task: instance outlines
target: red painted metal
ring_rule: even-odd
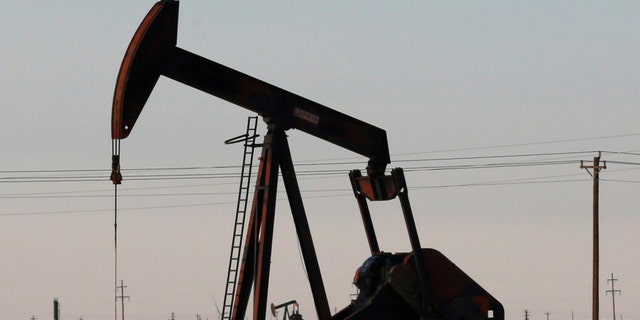
[[[354,282],[361,289],[357,298],[348,306],[333,315],[332,320],[381,320],[385,319],[404,320],[443,319],[459,320],[504,319],[504,309],[496,299],[440,252],[433,249],[421,249],[420,251],[407,253],[380,253],[369,258],[358,270]],[[425,297],[418,278],[415,261],[420,256],[425,263],[424,267],[430,278],[428,285],[431,296]],[[429,299],[430,307],[424,308],[425,299]]]
[[[123,58],[117,79],[115,88],[112,111],[112,125],[111,130],[113,139],[124,139],[129,135],[161,73],[162,68],[166,62],[171,60],[171,56],[177,41],[178,1],[161,1],[156,3],[145,17],[135,33]]]
[[[371,253],[372,255],[380,253],[380,249],[379,245],[373,224],[371,214],[367,202],[367,198],[362,191],[362,185],[359,181],[362,177],[360,170],[352,170],[349,174],[350,179],[353,191],[357,201],[361,215],[362,220]]]
[[[283,131],[282,142],[282,155],[280,164],[283,180],[287,194],[299,242],[300,248],[304,261],[305,267],[318,317],[319,320],[329,319],[331,315],[328,301],[321,274],[320,268],[302,199],[294,168],[288,143]]]
[[[254,319],[265,319],[269,283],[270,261],[272,247],[273,225],[274,220],[279,168],[282,175],[301,248],[319,320],[329,320],[331,315],[311,235],[295,173],[285,132],[281,129],[271,130],[265,135],[255,191],[248,232],[243,253],[243,258],[233,311],[232,319],[244,319],[252,285],[254,285],[254,298],[253,303]]]
[[[372,125],[180,48],[176,47],[178,12],[178,1],[163,0],[155,4],[139,26],[126,52],[117,78],[112,109],[112,136],[119,156],[119,141],[129,135],[157,81],[161,75],[165,76],[260,114],[270,127],[265,137],[244,250],[231,318],[237,320],[245,318],[253,287],[253,320],[264,320],[266,316],[278,176],[282,174],[307,271],[317,313],[319,320],[361,320],[486,319],[490,310],[496,320],[504,320],[504,313],[499,302],[440,254],[421,247],[409,200],[406,182],[401,168],[392,170],[390,175],[385,175],[386,166],[390,161],[386,132]],[[376,274],[363,265],[356,277],[356,283],[368,288],[349,306],[332,316],[329,307],[285,132],[292,127],[362,155],[368,158],[367,176],[362,176],[359,171],[352,171],[350,175],[352,185],[360,210],[374,264],[385,260]],[[386,201],[397,197],[400,202],[412,250],[409,254],[390,254],[381,252],[366,201]]]
[[[257,113],[286,130],[294,128],[335,144],[369,158],[368,173],[372,175],[383,174],[386,166],[390,161],[386,132],[372,125],[263,81],[177,47],[176,42],[178,14],[178,1],[159,1],[149,12],[134,35],[122,62],[115,89],[112,113],[112,139],[124,139],[129,135],[159,77],[163,75]]]

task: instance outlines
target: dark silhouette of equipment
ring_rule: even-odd
[[[246,216],[249,199],[250,184],[253,166],[254,149],[259,146],[255,144],[255,139],[258,137],[257,130],[258,117],[254,116],[248,118],[247,125],[247,130],[245,134],[226,140],[225,144],[244,143],[243,162],[240,177],[240,184],[238,192],[238,199],[236,205],[236,215],[233,227],[232,243],[230,251],[223,305],[220,320],[231,319],[231,311],[233,307],[233,301],[236,288],[242,250],[242,241],[244,237]]]
[[[322,320],[370,320],[493,319],[504,320],[504,310],[499,302],[439,252],[421,247],[408,196],[408,190],[402,169],[396,168],[386,175],[386,167],[390,162],[386,132],[377,127],[177,47],[178,1],[159,1],[151,9],[138,28],[125,54],[116,83],[112,113],[113,164],[112,179],[115,185],[121,182],[119,155],[119,141],[129,135],[156,83],[161,75],[185,84],[257,113],[262,117],[268,129],[263,142],[252,206],[233,303],[231,319],[244,319],[253,287],[253,320],[264,320],[266,316],[277,187],[280,172],[286,190],[318,318]],[[354,194],[357,199],[370,250],[371,255],[357,271],[353,282],[361,289],[357,299],[337,313],[331,314],[313,242],[292,160],[286,133],[290,129],[297,129],[369,158],[365,175],[354,169],[349,175]],[[368,207],[368,202],[385,201],[395,198],[399,199],[411,246],[411,252],[393,254],[384,252],[380,249]]]
[[[59,302],[57,298],[55,298],[53,302],[54,308],[54,313],[53,311],[54,319],[55,320],[59,320],[60,318],[60,306]]]
[[[273,316],[277,318],[276,310],[284,308],[284,312],[283,315],[282,320],[303,320],[302,315],[299,314],[299,306],[296,300],[292,300],[285,303],[279,305],[271,304],[271,312]],[[290,314],[289,312],[288,306],[292,306],[292,310]]]

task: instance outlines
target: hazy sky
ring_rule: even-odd
[[[579,160],[589,165],[600,150],[607,163],[600,186],[600,319],[613,319],[607,278],[613,273],[622,294],[615,296],[618,318],[640,320],[639,229],[640,138],[638,102],[640,98],[640,3],[636,1],[336,1],[311,3],[184,0],[181,4],[178,46],[254,76],[387,130],[394,167],[405,167],[412,204],[423,246],[440,250],[504,304],[508,319],[522,319],[526,308],[532,320],[545,319],[591,319],[592,182]],[[9,1],[4,1],[0,13],[0,100],[4,113],[1,119],[0,222],[0,310],[4,319],[52,319],[52,301],[56,296],[62,305],[62,319],[114,319],[114,194],[110,180],[110,110],[115,80],[125,48],[153,1]],[[224,145],[223,140],[244,133],[248,111],[162,77],[130,137],[122,141],[123,184],[118,188],[118,279],[126,284],[125,316],[134,320],[168,319],[173,311],[178,319],[217,319],[215,304],[222,305],[235,202],[242,147]],[[347,175],[349,169],[363,169],[367,160],[298,131],[290,131],[290,141],[332,311],[346,306],[356,288],[350,284],[356,268],[368,257],[368,248]],[[305,319],[316,318],[286,200],[278,203],[269,304],[297,299]],[[371,206],[383,251],[409,251],[398,202]]]

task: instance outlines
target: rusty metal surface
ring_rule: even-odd
[[[268,292],[278,173],[281,168],[301,246],[319,319],[324,320],[394,319],[399,320],[444,319],[486,319],[490,309],[493,313],[493,319],[504,320],[502,305],[445,257],[435,250],[421,248],[402,170],[394,168],[391,175],[385,175],[386,166],[390,161],[386,132],[382,129],[240,72],[177,47],[178,1],[160,1],[153,6],[136,31],[124,57],[116,83],[112,111],[112,137],[116,142],[129,135],[158,79],[162,75],[260,114],[269,125],[269,132],[265,140],[248,230],[233,308],[233,319],[244,319],[253,285],[253,299],[254,319],[261,320],[266,318],[266,301]],[[377,201],[399,198],[412,249],[418,255],[402,254],[395,256],[391,265],[362,297],[332,317],[329,308],[303,205],[290,156],[285,130],[295,128],[369,158],[366,177],[355,171],[350,175],[353,189],[359,204],[372,255],[381,254],[366,201]],[[404,259],[399,264],[397,257]]]
[[[318,317],[321,320],[326,320],[330,319],[331,314],[324,284],[321,274],[320,267],[316,253],[315,248],[303,203],[300,189],[297,180],[289,146],[286,137],[283,131],[281,140],[282,155],[280,161],[281,172],[292,214],[306,271]]]
[[[484,289],[441,253],[434,249],[420,249],[417,255],[413,252],[392,254],[388,253],[377,254],[367,259],[357,271],[354,282],[360,290],[358,297],[348,306],[333,316],[332,320],[382,320],[386,319],[407,320],[430,319],[455,320],[469,320],[504,319],[504,310],[501,304]],[[417,275],[415,260],[417,256],[425,260],[425,270],[429,274],[428,289],[432,294],[426,297]]]
[[[280,156],[278,150],[274,150],[273,147],[278,148],[278,144],[273,144],[273,135],[269,132],[265,137],[257,178],[246,240],[243,252],[243,260],[241,265],[232,313],[232,319],[245,319],[252,286],[256,286],[253,293],[253,301],[254,319],[265,319],[270,270],[270,262],[272,247],[272,241],[279,169],[278,165]]]
[[[116,82],[112,110],[112,139],[123,139],[128,136],[143,108],[160,75],[164,63],[171,60],[171,55],[176,44],[177,38],[178,10],[178,1],[160,1],[153,6],[140,24],[131,41],[123,58]]]
[[[432,303],[437,308],[433,311],[439,314],[445,319],[487,319],[491,315],[493,319],[500,320],[504,319],[504,310],[500,302],[496,299],[463,271],[441,253],[434,249],[421,249],[420,254],[425,262],[426,270],[430,276],[429,285],[433,294]],[[398,289],[405,286],[399,285],[400,281],[391,280],[391,284]],[[416,254],[410,254],[404,261],[409,261],[416,258]],[[402,265],[406,268],[413,268],[412,264],[406,263]],[[392,278],[400,279],[403,277],[394,277],[392,272]]]
[[[257,113],[261,115],[266,121],[274,123],[284,130],[294,128],[367,157],[377,166],[385,167],[390,161],[386,134],[384,130],[360,120],[248,75],[197,55],[180,48],[175,48],[173,63],[168,63],[163,74],[175,80]]]
[[[421,319],[425,317],[429,319],[487,319],[490,309],[494,319],[500,320],[504,318],[504,312],[500,303],[445,257],[434,249],[422,249],[409,200],[407,185],[402,168],[394,168],[389,175],[374,177],[365,177],[357,170],[350,171],[350,178],[354,194],[357,199],[370,248],[372,255],[371,261],[367,262],[359,269],[354,281],[361,291],[359,298],[351,305],[334,315],[333,320],[388,319],[388,314],[395,314],[390,318],[404,320]],[[420,254],[401,254],[391,255],[380,250],[375,231],[372,223],[367,201],[385,201],[397,198],[400,203],[412,251]],[[408,313],[407,308],[414,311]],[[374,268],[377,262],[378,269]]]
[[[408,197],[408,189],[402,168],[394,168],[391,175],[398,192],[398,196],[402,209],[404,219],[413,253],[414,252],[420,252],[422,249],[419,238],[415,221]],[[414,256],[413,263],[415,264],[418,281],[421,286],[423,299],[421,307],[428,310],[432,308],[432,299],[433,293],[430,284],[432,275],[430,273],[426,268],[425,261],[426,258],[421,255]]]
[[[359,180],[362,176],[360,170],[352,170],[349,174],[353,192],[358,204],[361,215],[362,220],[369,246],[371,254],[376,254],[380,252],[379,244],[377,238],[374,227],[367,201],[367,198],[361,190]]]
[[[291,209],[315,305],[319,320],[330,320],[331,314],[318,262],[295,173],[285,132],[281,129],[271,130],[265,135],[249,224],[235,298],[232,319],[244,319],[252,286],[254,286],[254,299],[253,303],[254,319],[265,319],[269,283],[270,265],[270,260],[272,248],[273,222],[275,215],[275,208],[279,168],[281,173]],[[252,273],[255,267],[256,273]]]
[[[114,96],[112,118],[112,139],[123,139],[129,135],[160,75],[163,75],[257,113],[270,122],[276,123],[285,130],[295,128],[369,158],[369,173],[376,175],[384,172],[386,166],[390,161],[386,132],[377,127],[253,77],[187,51],[176,46],[178,11],[178,1],[160,1],[154,6],[147,15],[136,32],[125,54],[117,80]]]

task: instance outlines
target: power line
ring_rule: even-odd
[[[109,171],[105,169],[38,169],[34,170],[1,170],[0,175],[10,174],[14,176],[0,177],[0,183],[21,182],[100,182],[105,180]],[[126,179],[133,181],[163,179],[202,179],[235,178],[240,174],[238,172],[214,173],[151,174],[145,174],[141,172],[189,171],[204,170],[216,170],[239,169],[238,165],[222,165],[218,166],[200,166],[166,167],[132,168],[123,171],[128,172],[137,172]],[[436,162],[498,159],[560,156],[575,155],[591,153],[596,151],[571,151],[569,152],[530,153],[496,155],[434,158],[419,158],[394,160],[395,163]],[[478,164],[467,164],[448,166],[421,166],[404,168],[411,170],[452,170],[464,168],[473,168],[510,167],[544,165],[569,164],[573,160],[565,160],[565,163],[560,160],[549,161],[528,162],[513,162]],[[323,161],[321,162],[299,162],[295,167],[318,166],[336,166],[362,164],[362,161],[339,161],[331,162]],[[318,175],[342,173],[342,170],[308,170],[299,172],[305,175]],[[640,162],[631,162],[610,160],[610,163],[629,165],[640,165]],[[606,153],[638,156],[640,153],[609,151],[605,151]],[[74,175],[65,175],[69,173],[74,173]],[[66,174],[61,176],[52,174]]]
[[[157,186],[134,187],[130,187],[120,189],[126,191],[149,190],[165,189],[188,188],[197,188],[216,186],[232,185],[236,185],[238,182],[233,182],[223,183],[219,182],[217,183],[195,184],[169,185]],[[43,195],[62,195],[66,194],[89,193],[103,193],[107,192],[111,195],[112,190],[108,189],[95,189],[91,190],[84,189],[80,190],[58,191],[37,192],[17,193],[8,193],[3,196],[10,197],[14,196]]]
[[[574,164],[578,160],[533,160],[529,161],[514,161],[453,164],[449,165],[411,166],[404,170],[417,172],[422,171],[475,169],[513,168],[536,166],[544,166]],[[421,185],[411,187],[412,190],[421,190],[442,188],[477,187],[512,185],[522,185],[556,183],[568,183],[582,181],[585,179],[564,179],[578,174],[558,175],[492,181],[484,181],[472,183]],[[0,195],[4,199],[40,199],[63,198],[91,198],[112,197],[107,193],[111,190],[99,190],[62,191],[38,193],[17,193]],[[526,157],[545,157],[571,156],[585,152],[574,152],[538,153],[486,156],[458,157],[423,159],[413,159],[401,160],[406,162],[429,161],[461,161]],[[227,192],[171,192],[169,193],[156,193],[130,194],[120,195],[124,197],[173,197],[229,195],[235,193]],[[311,198],[349,196],[350,189],[326,189],[306,190],[305,194],[331,192],[334,194],[322,195],[318,194],[307,198]],[[51,214],[100,212],[105,210],[67,210],[61,211],[10,213],[0,214],[0,216],[13,216]],[[218,186],[232,183],[219,182],[210,184],[196,184],[131,188],[124,191],[211,186]],[[327,170],[301,170],[302,175],[312,177],[332,175],[344,175],[346,171],[338,169],[331,169]],[[231,202],[218,202],[215,203],[185,204],[162,206],[131,208],[124,210],[133,210],[220,205],[227,204]],[[200,170],[204,168],[232,168],[236,166],[217,166],[213,167],[195,166],[175,167],[177,171],[192,170]],[[76,171],[67,168],[57,170],[24,170],[20,172],[56,172],[63,173]],[[135,169],[136,172],[160,170],[167,171],[174,169],[169,167],[160,167],[156,168],[143,168]],[[186,177],[190,178],[198,175],[213,176],[222,174],[214,173],[188,173]],[[640,181],[609,179],[603,181],[635,183],[640,183]],[[164,177],[169,176],[179,178],[180,174],[152,175],[152,177]],[[313,163],[300,166],[318,166],[327,164]],[[224,177],[234,178],[231,173],[223,173]],[[636,165],[640,163],[618,162],[616,163]],[[86,172],[91,172],[92,170],[81,169],[77,171]],[[106,194],[77,194],[80,193],[102,193]],[[146,175],[137,175],[142,180]],[[106,178],[99,181],[105,182]],[[607,161],[613,163],[617,161]]]
[[[599,179],[602,181],[609,182],[613,182],[630,183],[640,183],[640,180],[631,180],[613,179]]]
[[[406,171],[428,171],[482,169],[503,168],[528,167],[535,166],[548,166],[572,164],[578,163],[580,160],[559,160],[557,161],[539,161],[517,162],[506,162],[471,164],[445,165],[421,166],[411,166],[403,168]],[[33,183],[88,182],[104,182],[108,180],[108,176],[20,176],[0,177],[0,183]],[[238,178],[239,173],[204,173],[182,174],[158,174],[136,175],[127,176],[125,180],[132,181],[176,180],[213,179],[233,179]],[[300,170],[297,176],[340,175],[345,174],[345,170],[337,169],[328,169],[326,170]]]
[[[479,156],[452,157],[436,158],[420,158],[393,160],[399,163],[425,161],[448,161],[471,160],[485,159],[512,158],[538,157],[547,156],[573,155],[594,153],[598,151],[571,151],[567,152],[530,153],[528,153]],[[218,166],[193,166],[169,167],[128,168],[123,170],[128,172],[139,171],[181,171],[231,169],[238,169],[240,165],[220,165]],[[103,174],[110,170],[102,169],[41,169],[19,170],[0,170],[0,174],[12,174],[55,173],[86,173]],[[312,166],[341,165],[363,164],[363,161],[336,161],[332,162],[326,161],[317,161],[309,162],[301,161],[296,164],[297,167]],[[607,151],[610,153],[616,153],[623,154],[624,152]]]
[[[528,153],[514,154],[496,155],[476,156],[454,157],[432,158],[420,158],[414,159],[396,160],[399,162],[432,161],[447,161],[470,160],[486,159],[509,158],[519,158],[532,157],[555,156],[577,155],[580,154],[591,154],[597,151],[572,151],[570,152],[559,152],[537,153]]]
[[[571,179],[565,180],[557,178],[581,176],[579,174],[567,174],[563,175],[556,175],[533,177],[503,180],[487,181],[472,183],[437,185],[417,185],[410,188],[414,190],[457,187],[478,186],[517,185],[548,183],[555,183],[585,181],[582,179]],[[24,193],[17,193],[0,195],[1,199],[44,199],[67,198],[103,198],[112,197],[111,190],[103,189],[99,190],[79,190],[62,192]],[[231,195],[237,193],[224,191],[220,192],[165,193],[123,194],[119,197],[151,197],[174,196],[201,196],[224,195]],[[127,192],[139,190],[145,190],[185,188],[215,186],[227,185],[223,183],[221,184],[202,184],[175,186],[147,187],[123,189],[122,192]],[[352,189],[332,189],[310,189],[304,190],[304,193],[314,193],[328,191],[341,191],[348,192]],[[83,195],[78,195],[78,193],[86,193],[103,193],[105,194]]]
[[[516,180],[510,180],[494,181],[462,184],[419,186],[411,187],[411,190],[419,190],[443,188],[462,187],[497,186],[506,185],[521,185],[547,183],[574,182],[581,181],[585,179],[532,181],[526,181],[526,179],[520,179],[520,181]],[[135,207],[125,208],[119,208],[119,211],[134,211],[147,210],[195,207],[226,205],[236,204],[232,201],[225,201],[223,202],[215,202],[192,204]],[[92,213],[109,212],[113,209],[90,209],[86,210],[62,210],[54,211],[32,212],[10,213],[0,213],[0,217],[7,216],[51,215],[52,214],[81,214]],[[310,193],[333,192],[336,194],[311,196],[305,197],[308,199],[352,196],[351,189],[343,188],[345,189],[326,189],[306,190],[302,193]],[[529,180],[542,179],[546,177],[536,177],[534,178],[528,178]]]
[[[454,149],[432,151],[426,152],[422,152],[406,153],[407,155],[412,154],[435,153],[457,152],[464,151],[473,151],[478,150],[497,149],[515,147],[538,145],[551,144],[586,141],[599,140],[618,138],[630,137],[635,136],[639,136],[640,133],[630,133],[628,134],[623,134],[604,136],[581,138],[567,139],[551,140],[539,142],[511,144],[488,146],[474,147]]]
[[[562,177],[577,176],[574,174],[570,175],[559,175],[539,177],[471,183],[423,186],[415,186],[411,189],[425,189],[476,186],[509,185],[543,183],[555,183],[581,181],[581,180],[563,180],[556,179]],[[81,191],[63,191],[39,193],[16,193],[0,195],[0,198],[9,199],[21,199],[74,198],[91,198],[110,197],[110,190],[83,190]],[[515,167],[541,165],[554,165],[575,163],[573,161],[567,162],[558,162],[500,163],[473,165],[439,166],[409,167],[405,170],[412,171],[444,170],[463,169],[491,168],[502,167]],[[203,196],[232,194],[229,192],[209,192],[187,193],[174,193],[136,194],[123,195],[123,197],[147,197],[170,196]],[[136,190],[150,190],[154,189],[194,187],[227,185],[231,183],[204,184],[152,187],[146,187],[125,189],[125,191]],[[322,171],[310,170],[312,171],[303,171],[310,176],[325,176],[329,174],[344,175],[344,170]],[[106,194],[100,195],[78,195],[79,192],[88,193],[104,192]],[[620,180],[611,179],[607,181],[634,182],[640,181]],[[545,179],[545,181],[531,181]]]
[[[114,195],[104,194],[102,195],[14,195],[4,196],[0,195],[0,199],[43,199],[86,198],[112,198]],[[224,195],[232,195],[237,193],[235,192],[198,192],[196,193],[165,193],[143,194],[131,194],[119,195],[119,197],[154,197],[177,196],[201,196]]]
[[[127,171],[143,171],[148,170],[153,171],[176,170],[196,170],[219,169],[234,169],[239,166],[233,165],[222,165],[220,166],[197,166],[175,167],[160,167],[138,168],[128,168]],[[99,168],[101,169],[42,169],[20,170],[0,170],[0,174],[13,173],[57,173],[80,172],[95,172],[95,173],[108,171],[108,169]]]
[[[606,161],[613,164],[630,165],[636,166],[640,165],[640,162],[635,162],[617,161],[613,160],[609,161],[610,160]]]
[[[63,214],[81,214],[92,213],[109,212],[113,212],[113,208],[108,209],[97,209],[75,210],[60,210],[52,211],[32,212],[10,213],[0,213],[0,217],[7,216],[19,216],[40,215]],[[233,204],[236,202],[214,202],[210,203],[189,204],[177,205],[150,206],[140,207],[133,207],[117,209],[120,211],[134,211],[139,210],[160,209],[177,208],[198,207],[207,206],[224,205]]]
[[[537,166],[549,166],[560,165],[575,164],[581,162],[578,160],[563,160],[561,161],[542,161],[520,162],[489,163],[477,164],[444,165],[438,166],[425,166],[405,167],[404,171],[430,171],[453,170],[483,169],[506,168],[526,167]]]
[[[78,182],[102,182],[106,180],[108,175],[108,169],[51,169],[47,170],[6,170],[0,171],[0,183],[50,183],[55,182],[59,183]],[[216,179],[238,178],[239,172],[234,171],[228,172],[206,172],[184,173],[188,171],[219,170],[238,169],[240,166],[230,165],[222,165],[218,166],[153,167],[147,168],[133,168],[122,171],[135,173],[127,176],[128,181],[173,180]],[[574,163],[579,160],[541,160],[535,161],[484,163],[468,163],[449,165],[417,166],[404,167],[406,171],[454,170],[469,169],[504,168],[549,165],[560,165]],[[435,158],[420,158],[395,160],[394,163],[440,162],[451,162],[498,159],[544,157],[571,156],[590,153],[594,151],[572,151],[570,152],[529,153],[496,155]],[[360,161],[342,161],[324,162],[301,162],[295,166],[300,167],[327,166],[343,166],[363,163]],[[344,174],[344,170],[332,169],[324,170],[299,170],[299,176],[330,175]],[[611,160],[610,163],[639,166],[640,162],[632,162]],[[638,153],[607,151],[612,154],[639,155]],[[158,173],[156,172],[179,172],[181,173]]]
[[[557,183],[581,182],[586,181],[583,179],[576,179],[572,180],[559,180],[537,181],[530,181],[510,182],[506,181],[500,182],[490,182],[470,183],[460,184],[440,185],[416,187],[412,187],[411,190],[436,189],[449,188],[468,187],[491,186],[521,185],[540,184]]]

